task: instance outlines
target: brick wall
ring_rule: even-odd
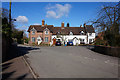
[[[118,57],[120,57],[120,47],[112,47],[100,46],[96,46],[98,45],[94,46],[94,50],[97,52],[101,53],[102,54],[113,56]]]
[[[42,42],[45,44],[49,44],[51,41],[52,32],[51,34],[49,30],[47,35],[46,33],[45,35],[45,31],[41,32],[37,32],[36,30],[34,35],[33,35],[31,30],[29,33],[29,34],[29,44],[30,44],[34,43],[32,41],[32,37],[35,37],[35,44],[37,44],[37,38],[39,35],[42,39]],[[48,42],[45,42],[45,37],[48,37]]]

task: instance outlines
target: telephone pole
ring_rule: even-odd
[[[11,29],[11,0],[10,0],[9,9],[9,21],[10,31]]]
[[[10,0],[9,7],[9,35],[10,45],[12,43],[11,34],[12,34],[11,21],[12,20],[11,17],[11,0]]]

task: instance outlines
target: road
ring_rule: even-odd
[[[32,49],[28,51],[28,54],[26,54],[27,58],[28,61],[33,69],[37,74],[40,78],[118,78],[118,58],[105,55],[100,54],[92,51],[86,48],[87,47],[75,46],[67,46],[69,47],[61,46],[56,46],[54,47],[35,47],[38,49]]]

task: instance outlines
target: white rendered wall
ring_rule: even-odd
[[[79,43],[80,45],[80,39],[84,39],[85,44],[87,44],[87,36],[85,35],[65,35],[63,36],[62,36],[65,41],[68,42],[68,39],[72,39],[76,37],[78,40],[73,40],[73,44],[75,44]],[[54,37],[57,38],[56,35],[52,35],[52,40]]]
[[[89,39],[92,39],[92,42],[95,41],[93,39],[95,39],[95,33],[92,33],[91,37],[89,34],[91,33],[87,33],[88,37],[88,45],[89,43]]]

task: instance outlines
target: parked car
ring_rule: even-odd
[[[61,41],[58,39],[56,42],[56,46],[61,46]]]
[[[73,41],[68,41],[67,44],[69,46],[73,46]]]

